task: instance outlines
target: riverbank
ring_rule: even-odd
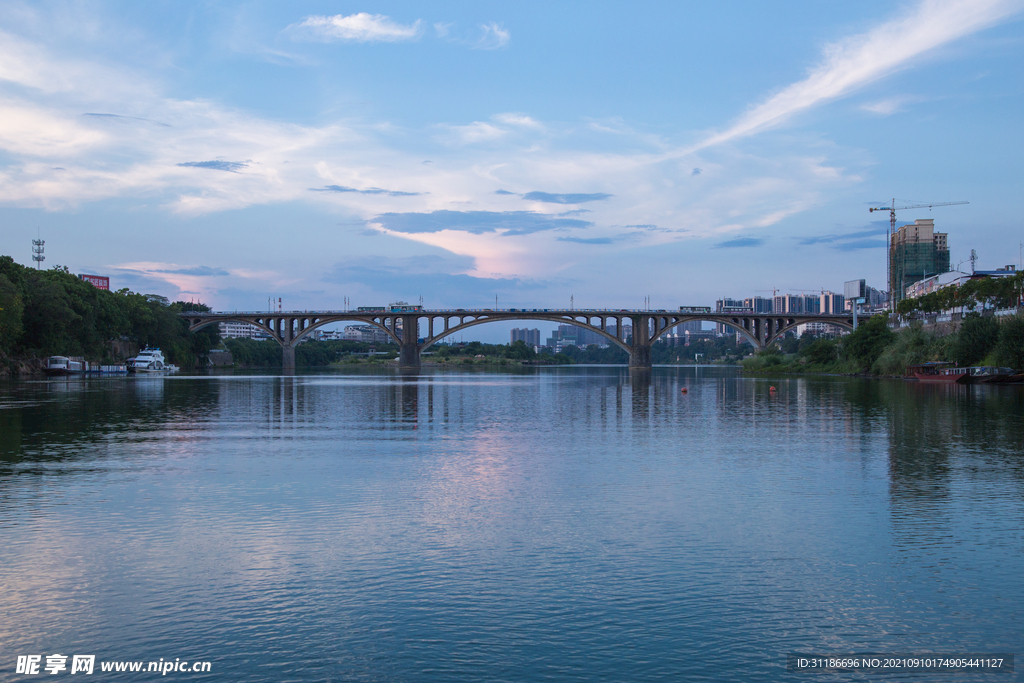
[[[929,362],[951,362],[963,367],[980,365],[1012,368],[1018,370],[1024,367],[1024,316],[1017,315],[998,320],[991,316],[969,315],[959,325],[938,329],[927,329],[918,324],[893,332],[888,326],[885,316],[876,316],[863,323],[853,334],[836,339],[801,339],[795,352],[787,354],[775,347],[760,352],[742,361],[745,374],[799,374],[901,377],[906,374],[908,366]]]

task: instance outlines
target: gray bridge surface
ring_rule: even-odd
[[[188,320],[190,332],[221,322],[247,323],[261,329],[282,346],[283,368],[295,368],[295,346],[317,328],[336,322],[358,322],[381,329],[400,347],[399,368],[419,368],[421,352],[445,337],[474,326],[498,321],[521,320],[545,321],[573,325],[597,333],[629,353],[629,366],[636,368],[651,368],[651,344],[680,324],[692,321],[705,321],[723,324],[743,334],[757,349],[763,349],[800,324],[817,322],[853,329],[853,315],[803,314],[698,313],[663,310],[588,309],[580,310],[536,309],[445,309],[394,312],[372,311],[213,312],[209,313],[185,312],[180,315]],[[631,339],[624,336],[624,323],[632,327]],[[405,335],[404,330],[415,330],[415,334]]]

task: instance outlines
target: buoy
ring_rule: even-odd
[[[776,391],[776,387],[774,386],[770,386],[769,388],[769,392],[771,393],[775,393]]]
[[[688,393],[688,389],[685,387],[684,386],[681,390],[681,393]]]

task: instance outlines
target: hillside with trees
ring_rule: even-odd
[[[66,267],[59,266],[48,270],[35,270],[18,264],[9,256],[0,256],[0,372],[12,373],[17,364],[54,355],[82,356],[90,360],[119,362],[145,346],[161,348],[168,360],[184,368],[196,367],[219,340],[217,328],[212,326],[192,335],[188,331],[186,321],[178,315],[182,310],[209,310],[203,306],[181,302],[172,303],[162,296],[138,293],[125,289],[114,292],[99,289],[70,273]]]

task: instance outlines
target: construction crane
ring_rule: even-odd
[[[893,280],[892,266],[890,253],[892,248],[892,244],[896,229],[896,211],[901,210],[938,207],[942,206],[963,205],[970,203],[965,201],[925,203],[902,206],[896,206],[896,199],[894,198],[889,206],[875,207],[869,208],[869,212],[880,211],[885,210],[890,212],[890,226],[888,234],[886,253],[887,275],[887,282],[889,289],[890,310],[892,310],[895,300],[895,284]]]

